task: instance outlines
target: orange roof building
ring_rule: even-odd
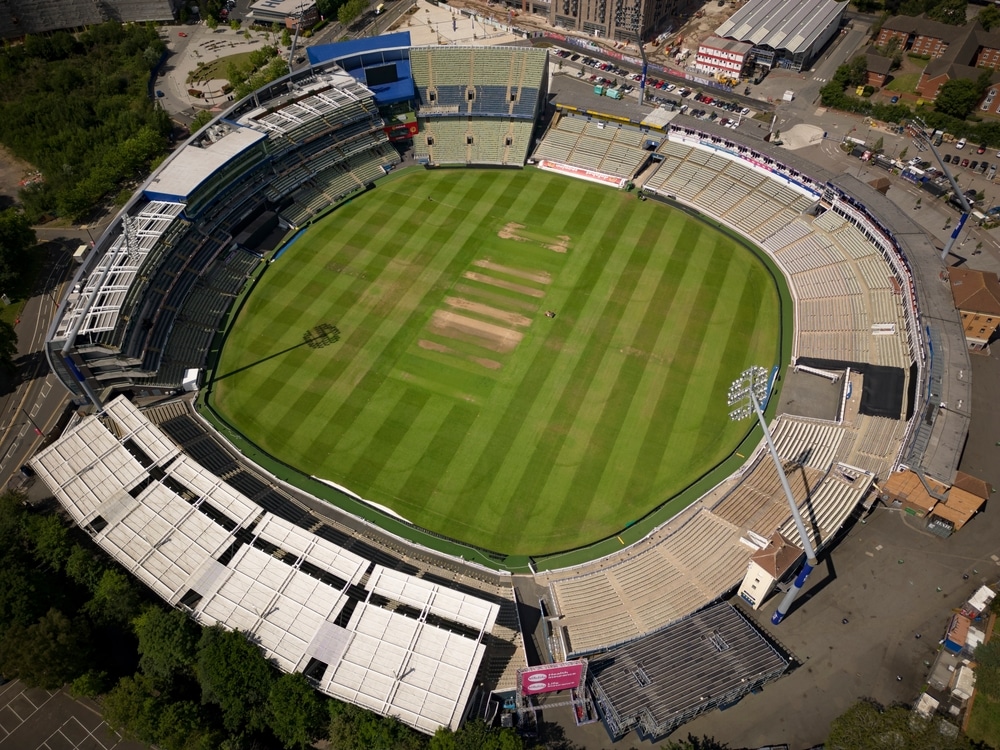
[[[1000,280],[996,274],[972,269],[952,268],[948,272],[955,307],[960,311],[967,341],[970,349],[978,351],[984,349],[995,334],[1000,323]]]
[[[797,563],[803,555],[803,550],[789,541],[779,532],[775,530],[766,545],[751,555],[746,574],[739,590],[740,596],[755,610],[759,608],[775,587]]]
[[[881,493],[883,501],[890,505],[899,505],[907,512],[922,518],[927,515],[933,510],[939,499],[943,499],[947,493],[949,487],[928,477],[922,478],[913,471],[905,470],[892,473],[881,485]]]

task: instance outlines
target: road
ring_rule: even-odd
[[[53,432],[69,401],[67,392],[50,371],[44,353],[45,337],[57,306],[65,290],[72,262],[71,255],[79,243],[74,237],[60,241],[49,242],[39,247],[50,256],[33,296],[28,300],[15,328],[18,335],[18,364],[19,380],[13,390],[0,397],[0,482],[5,486],[18,486],[23,478],[19,474],[19,469],[38,449],[47,435]]]

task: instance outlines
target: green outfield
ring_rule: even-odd
[[[749,427],[729,421],[724,397],[730,383],[747,365],[777,365],[781,307],[775,279],[756,255],[730,236],[685,213],[628,193],[534,170],[416,170],[396,174],[316,224],[267,270],[231,326],[215,372],[211,404],[224,419],[270,455],[311,475],[337,483],[433,532],[507,554],[537,554],[568,549],[612,535],[676,494],[731,454]]]

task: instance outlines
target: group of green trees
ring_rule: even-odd
[[[990,71],[984,71],[975,80],[961,79],[949,80],[942,86],[933,106],[921,106],[915,110],[901,102],[893,104],[856,96],[852,92],[865,82],[867,67],[865,57],[860,55],[838,68],[834,76],[820,91],[821,103],[825,106],[868,116],[882,121],[900,123],[917,115],[930,128],[939,129],[976,142],[995,145],[1000,144],[1000,122],[967,120],[990,85]]]
[[[35,233],[26,216],[18,209],[11,207],[0,211],[0,293],[8,295],[8,299],[19,299],[27,296],[25,286],[30,280],[28,270],[34,265],[30,253],[37,243]],[[14,328],[8,321],[0,319],[0,368],[9,369],[17,352],[17,337]]]
[[[0,141],[16,155],[39,169],[44,179],[23,189],[20,198],[31,223],[53,214],[78,220],[108,198],[115,197],[130,180],[139,180],[164,153],[171,124],[166,114],[155,106],[148,95],[150,74],[165,48],[154,26],[109,22],[75,34],[63,32],[25,38],[23,44],[5,45],[0,51]]]
[[[915,16],[925,14],[929,17],[940,22],[956,25],[964,25],[966,18],[966,8],[968,4],[966,0],[855,0],[854,4],[860,13],[874,13],[883,12],[886,16],[897,15]]]
[[[18,492],[0,493],[0,672],[35,687],[54,689],[69,684],[72,693],[99,699],[108,724],[125,735],[170,750],[236,750],[240,748],[301,748],[326,737],[337,750],[523,750],[522,740],[514,730],[495,730],[474,721],[456,733],[443,728],[431,739],[398,722],[328,698],[316,692],[302,674],[280,674],[246,634],[217,627],[200,627],[183,613],[165,606],[106,556],[81,532],[51,506],[40,509],[28,506]]]

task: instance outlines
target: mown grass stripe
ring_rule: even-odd
[[[651,247],[636,243],[626,262],[613,251],[603,270],[610,292],[575,360],[570,379],[577,387],[560,389],[554,412],[562,417],[563,424],[546,430],[537,439],[529,424],[528,436],[521,437],[526,414],[531,412],[532,403],[537,394],[522,394],[517,403],[525,403],[527,407],[511,417],[496,431],[504,437],[489,444],[483,468],[487,467],[498,477],[475,520],[482,526],[488,522],[483,513],[498,514],[503,519],[517,516],[520,512],[517,501],[519,497],[537,498],[538,489],[543,485],[553,458],[559,453],[567,432],[573,431],[575,419],[600,364],[598,355],[618,325],[625,308],[623,301],[627,299],[651,251]],[[618,245],[627,235],[620,226],[606,225],[601,246],[618,249]],[[528,507],[545,508],[533,501]],[[508,455],[513,448],[515,455],[508,460]],[[525,450],[516,450],[515,446],[524,446]]]
[[[717,298],[717,280],[725,271],[729,261],[728,254],[719,251],[714,242],[704,258],[707,262],[698,282],[694,304],[689,307],[686,324],[679,326],[678,347],[675,352],[669,378],[670,387],[664,393],[650,417],[649,426],[637,462],[627,483],[626,496],[636,494],[649,496],[653,489],[653,481],[668,452],[674,465],[685,465],[690,456],[698,425],[691,423],[685,408],[691,382],[700,374],[695,371],[695,364],[704,341],[695,335],[701,321],[698,317],[711,313]]]

